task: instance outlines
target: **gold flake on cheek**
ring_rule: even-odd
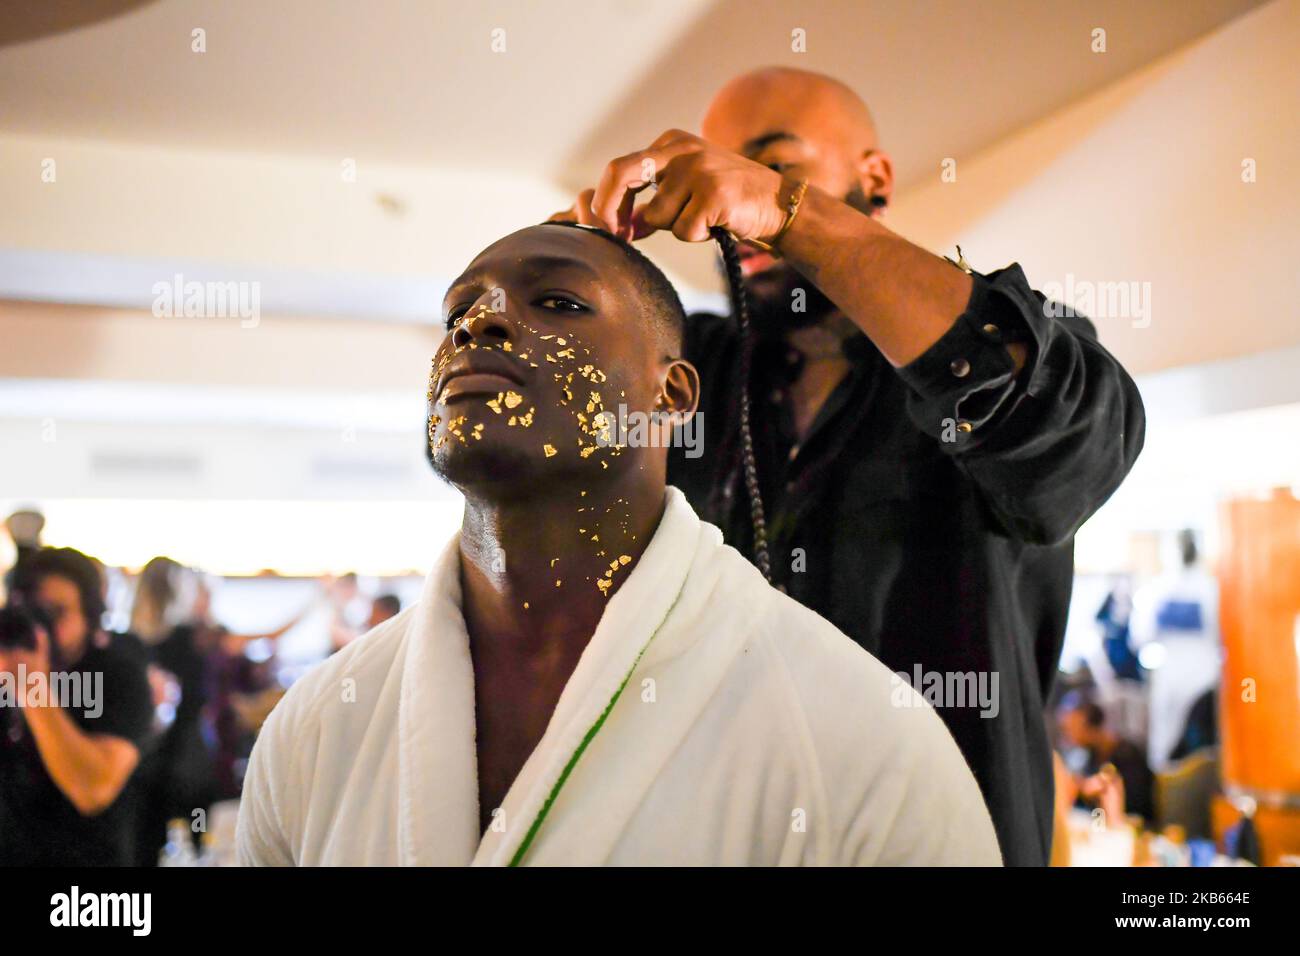
[[[543,449],[547,458],[551,457],[557,454],[557,450],[550,444],[548,443],[543,445]]]
[[[529,602],[524,601],[526,602],[523,602],[523,608],[526,610],[530,608],[530,606]]]
[[[508,391],[504,393],[504,404],[506,408],[512,409],[518,406],[522,401],[522,396],[513,391]]]
[[[501,405],[501,401],[503,397],[503,393],[498,393],[497,398],[487,400],[485,404],[498,415],[502,414]]]
[[[509,341],[504,341],[501,346],[502,350],[506,352],[510,352],[513,350],[512,345]]]

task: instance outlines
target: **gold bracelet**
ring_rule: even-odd
[[[786,215],[782,226],[774,236],[771,244],[757,239],[748,239],[744,241],[767,252],[779,255],[774,247],[789,229],[798,213],[809,185],[809,181],[805,179],[798,182],[787,203]]]

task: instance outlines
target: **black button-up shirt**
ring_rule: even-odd
[[[750,391],[755,452],[767,522],[774,584],[830,621],[932,700],[969,763],[984,793],[1007,865],[1046,865],[1050,852],[1054,788],[1051,754],[1043,709],[1059,660],[1073,578],[1073,533],[1119,485],[1141,449],[1146,419],[1133,381],[1098,341],[1092,324],[1082,317],[1057,317],[1015,265],[986,276],[976,274],[968,307],[946,334],[912,364],[895,370],[864,335],[845,342],[852,369],[832,392],[800,445],[794,442],[783,392],[801,373],[802,358],[783,343],[762,343],[755,350]],[[739,466],[737,329],[732,318],[697,314],[688,321],[685,354],[702,376],[703,455],[688,459],[679,446],[670,452],[669,481],[682,489],[701,516],[721,527],[728,542],[752,557],[751,518]],[[1018,375],[1005,343],[1024,342],[1028,357]],[[985,691],[996,691],[992,706],[981,706],[976,690],[981,679]],[[951,690],[942,700],[932,697],[935,679]]]

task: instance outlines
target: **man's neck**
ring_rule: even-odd
[[[505,496],[505,500],[488,500],[467,494],[460,549],[461,557],[462,609],[472,646],[529,657],[554,654],[558,643],[580,652],[595,631],[607,603],[633,570],[662,517],[665,501],[663,480],[647,481],[645,471],[626,469],[624,475],[586,489],[571,485],[525,497]]]

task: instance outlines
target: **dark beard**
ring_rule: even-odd
[[[745,284],[752,325],[759,338],[781,338],[789,330],[809,327],[822,323],[837,307],[811,282],[787,263],[779,262],[771,268],[746,279]]]
[[[781,339],[789,330],[805,328],[819,324],[837,309],[834,303],[814,284],[787,263],[779,262],[771,268],[744,280],[753,328],[761,339]],[[845,203],[869,216],[874,215],[876,207],[857,182],[842,199]],[[803,291],[800,301],[796,300],[796,292]],[[795,311],[795,304],[800,304],[801,311]],[[724,284],[728,281],[723,268]]]

